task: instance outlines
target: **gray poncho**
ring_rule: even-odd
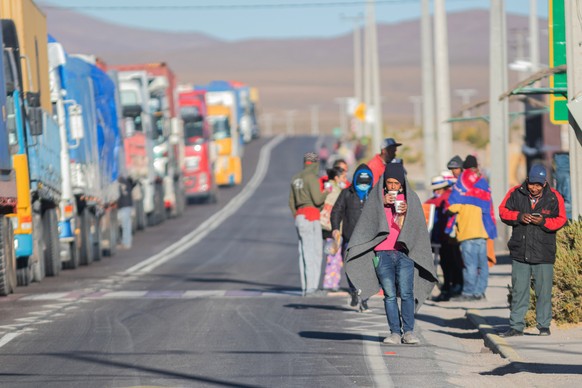
[[[348,246],[346,254],[346,273],[364,300],[376,294],[380,288],[373,262],[375,247],[386,238],[389,233],[389,228],[383,208],[383,199],[384,189],[381,180],[372,190],[356,225]],[[417,195],[406,181],[405,183],[408,208],[400,234],[397,241],[405,246],[408,250],[408,256],[415,262],[414,292],[416,312],[430,294],[437,281],[436,269],[434,263],[429,234],[427,228],[422,205]]]

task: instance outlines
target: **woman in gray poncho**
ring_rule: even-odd
[[[421,202],[416,194],[409,186],[401,164],[391,163],[386,166],[384,177],[373,189],[356,226],[347,250],[346,261],[346,271],[363,299],[376,294],[381,286],[384,292],[384,299],[390,334],[383,342],[389,344],[403,343],[416,344],[419,340],[414,333],[414,314],[430,293],[437,281],[428,232]],[[397,301],[397,290],[401,298],[401,308],[399,312]]]

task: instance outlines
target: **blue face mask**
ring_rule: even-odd
[[[366,192],[370,188],[370,184],[359,184],[357,185],[356,186],[357,190],[362,192]]]

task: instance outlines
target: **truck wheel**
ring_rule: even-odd
[[[82,211],[80,219],[81,235],[80,260],[80,265],[90,265],[93,261],[93,235],[91,232],[91,221],[92,215],[86,206]]]
[[[69,260],[63,263],[63,268],[66,269],[77,269],[80,263],[80,250],[78,245],[76,242],[72,242],[70,243],[69,244]]]
[[[108,248],[103,249],[103,256],[111,257],[115,255],[116,251],[117,244],[118,238],[118,229],[119,229],[117,217],[117,209],[113,208],[108,213],[108,226],[105,230],[106,235],[105,236],[108,241]]]
[[[136,208],[137,230],[144,230],[146,226],[146,216],[144,208],[143,199],[139,199],[135,204]]]
[[[42,216],[43,222],[43,237],[46,245],[45,256],[45,270],[46,276],[58,276],[61,268],[60,251],[60,245],[58,233],[58,225],[56,211],[55,209],[46,209]]]
[[[101,226],[102,218],[92,214],[92,227],[91,229],[93,233],[93,247],[92,245],[93,253],[93,257],[94,261],[100,261],[103,257],[102,253],[101,230]]]
[[[16,262],[16,266],[17,286],[27,286],[31,283],[32,279],[32,272],[30,256],[25,258],[22,258]]]
[[[17,284],[16,267],[16,260],[14,246],[14,236],[11,223],[5,216],[1,215],[0,218],[0,296],[6,296],[13,292]]]

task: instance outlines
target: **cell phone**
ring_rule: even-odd
[[[532,216],[541,217],[541,214],[539,213],[531,213]]]

